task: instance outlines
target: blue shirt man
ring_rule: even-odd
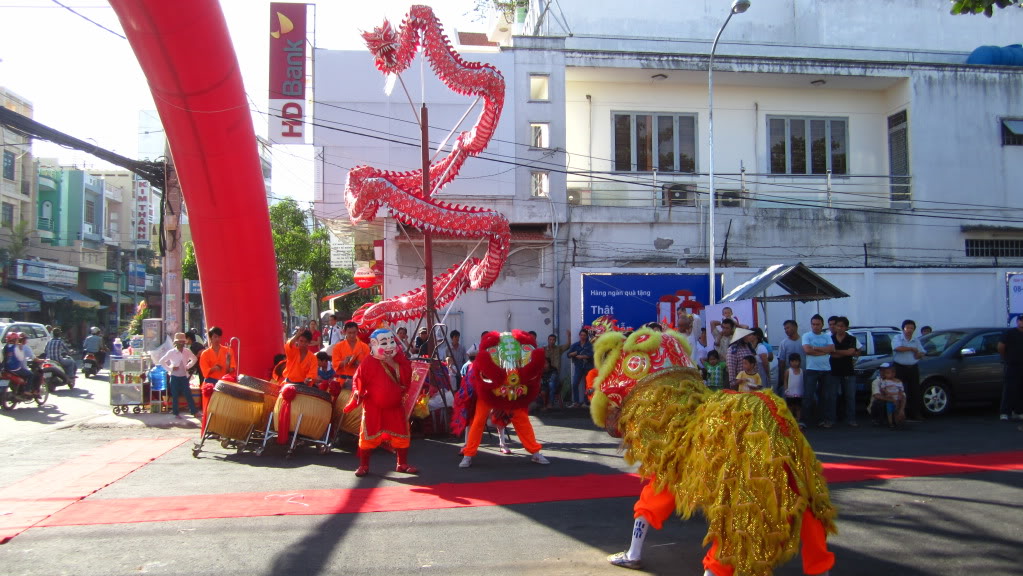
[[[802,337],[803,350],[805,354],[804,387],[804,392],[802,400],[800,428],[805,428],[807,421],[813,418],[818,398],[824,398],[825,388],[828,384],[828,376],[831,368],[830,361],[830,354],[835,350],[831,335],[823,332],[824,320],[822,316],[815,314],[811,319],[811,332],[805,333]],[[834,424],[822,418],[817,424],[822,427],[829,428]]]
[[[586,374],[594,367],[593,353],[593,346],[589,339],[589,332],[583,328],[579,333],[579,340],[571,345],[566,356],[572,360],[574,368],[572,382],[572,404],[568,407],[577,407],[587,404],[584,387]]]

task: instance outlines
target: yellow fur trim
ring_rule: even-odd
[[[796,555],[803,511],[809,506],[828,531],[835,534],[835,514],[819,462],[782,400],[773,394],[740,394],[708,391],[696,369],[668,369],[641,380],[627,397],[619,423],[628,463],[640,462],[639,474],[653,479],[657,487],[674,492],[678,513],[685,518],[700,510],[709,523],[704,545],[719,542],[718,559],[735,567],[737,575],[769,576],[774,568]],[[789,488],[789,474],[797,489]]]
[[[606,415],[609,399],[599,388],[595,386],[593,395],[590,401],[590,411],[591,417],[595,425],[601,428],[605,428]]]

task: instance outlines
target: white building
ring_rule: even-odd
[[[1002,324],[1006,321],[1006,273],[1023,268],[1023,197],[1019,194],[1023,171],[1023,67],[966,64],[971,52],[980,46],[1018,43],[1023,10],[1005,9],[991,18],[950,15],[946,0],[867,1],[761,0],[729,21],[714,57],[715,264],[726,292],[769,264],[802,261],[852,296],[848,299],[801,305],[796,316],[804,322],[814,312],[848,315],[854,324],[896,324],[907,317],[936,326]],[[504,113],[492,146],[440,194],[447,200],[499,209],[518,230],[502,277],[488,293],[463,295],[454,305],[452,324],[470,337],[486,329],[574,330],[592,318],[583,308],[580,274],[602,271],[708,272],[708,54],[730,8],[726,0],[628,5],[608,0],[560,0],[561,11],[534,0],[523,23],[496,20],[491,37],[502,44],[484,51],[454,44],[467,59],[492,63],[503,72],[508,86]],[[360,163],[397,171],[419,166],[418,130],[404,93],[398,88],[387,98],[368,52],[316,51],[315,144],[323,149],[320,216],[344,218],[343,190],[346,170]],[[415,239],[387,220],[384,227],[362,229],[387,238],[385,296],[393,296],[423,283]],[[470,104],[427,76],[425,85],[435,146]],[[476,242],[435,242],[435,271],[460,262]],[[769,333],[779,334],[790,307],[771,304]],[[419,98],[419,76],[411,73],[405,81],[414,100]]]

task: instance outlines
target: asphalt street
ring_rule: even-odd
[[[145,574],[230,576],[271,574],[436,575],[620,575],[635,573],[608,565],[605,556],[628,547],[635,496],[548,502],[539,494],[536,503],[346,514],[292,515],[142,522],[30,528],[0,547],[0,571],[7,575],[110,575]],[[173,497],[183,502],[190,497],[255,492],[286,496],[300,506],[303,490],[408,487],[427,493],[436,485],[616,474],[629,471],[617,450],[617,442],[593,426],[583,411],[535,414],[532,421],[551,465],[534,465],[513,437],[514,455],[500,455],[494,438],[487,438],[471,469],[459,469],[458,445],[453,439],[415,438],[409,459],[423,470],[417,478],[393,473],[393,456],[377,452],[369,477],[355,478],[354,443],[350,441],[326,455],[307,448],[284,460],[282,450],[272,445],[261,455],[224,449],[213,442],[195,459],[191,448],[199,433],[194,422],[163,414],[115,416],[97,404],[74,417],[49,422],[45,415],[77,393],[65,390],[53,397],[52,407],[20,407],[0,415],[0,454],[0,490],[122,438],[180,438],[184,443],[88,497],[87,501]],[[1007,471],[979,468],[966,473],[831,484],[832,498],[839,511],[839,534],[829,542],[838,559],[832,575],[1017,575],[1023,573],[1023,468]],[[807,435],[823,463],[1023,451],[1023,434],[1015,423],[999,422],[990,406],[913,424],[904,432],[866,426],[808,430]],[[646,539],[644,574],[702,575],[703,518],[671,521]],[[780,575],[802,574],[797,558],[775,572]],[[37,484],[26,497],[45,498],[49,486]],[[6,433],[16,423],[18,434]]]

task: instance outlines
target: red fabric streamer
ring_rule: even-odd
[[[291,403],[297,395],[297,388],[292,384],[287,384],[280,389],[281,407],[277,422],[277,444],[282,445],[286,445],[288,441],[290,429]]]

